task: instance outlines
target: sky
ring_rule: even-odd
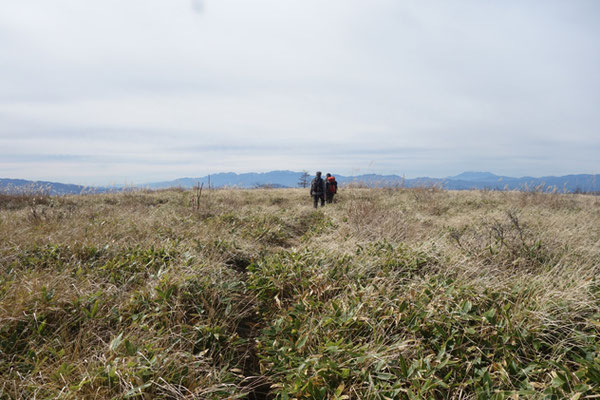
[[[405,0],[52,0],[1,0],[0,5],[0,178],[44,180],[93,185],[144,183],[223,172],[262,172],[274,170],[325,170],[344,175],[371,173],[443,177],[466,171],[488,171],[507,176],[539,176],[600,172],[600,2],[593,0]]]

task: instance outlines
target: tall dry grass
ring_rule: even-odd
[[[305,189],[216,190],[203,194],[198,208],[194,191],[150,191],[62,197],[13,195],[0,196],[0,398],[249,398],[379,399],[426,398],[594,398],[600,395],[600,283],[600,199],[594,196],[536,192],[446,191],[434,188],[398,189],[342,189],[335,204],[315,211]]]

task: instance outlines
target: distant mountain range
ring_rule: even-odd
[[[383,175],[371,174],[355,176],[334,175],[341,186],[352,184],[370,187],[387,187],[391,186],[406,187],[433,186],[453,190],[483,189],[498,190],[531,190],[536,189],[551,190],[555,189],[562,192],[600,192],[600,175],[583,174],[562,176],[530,177],[516,177],[499,176],[489,172],[465,172],[458,175],[444,178],[436,178],[424,177],[408,179],[395,175]],[[219,173],[208,176],[193,178],[182,178],[170,181],[149,183],[136,186],[140,188],[160,189],[174,187],[191,188],[200,184],[208,187],[210,179],[210,186],[216,188],[228,187],[249,188],[263,187],[280,188],[298,187],[298,183],[302,172],[286,171],[272,171],[264,173]],[[0,179],[0,191],[16,191],[42,189],[51,194],[77,194],[93,192],[104,192],[112,190],[125,190],[121,188],[90,187],[52,182],[46,182],[11,179]]]
[[[335,175],[339,185],[357,184],[372,187],[399,186],[409,187],[432,186],[454,190],[481,189],[501,190],[508,189],[530,190],[538,188],[543,188],[547,190],[555,188],[559,191],[572,192],[578,191],[587,192],[593,192],[600,191],[600,175],[585,174],[561,176],[562,177],[548,176],[539,178],[531,177],[523,177],[519,178],[499,176],[489,172],[465,172],[458,175],[444,178],[436,178],[424,177],[408,179],[395,175],[382,175],[372,174],[352,176]],[[228,173],[219,173],[210,176],[210,186],[215,187],[221,187],[225,186],[247,188],[266,186],[273,187],[297,187],[302,172],[286,171],[273,171],[265,173],[246,173],[242,174]],[[160,188],[177,187],[190,188],[202,183],[207,188],[209,181],[209,176],[195,178],[183,178],[171,181],[151,183],[143,186],[150,188]]]
[[[94,187],[87,187],[79,185],[44,181],[34,181],[19,179],[8,179],[0,178],[0,192],[15,193],[36,193],[41,192],[53,195],[78,194],[108,191],[106,188]]]

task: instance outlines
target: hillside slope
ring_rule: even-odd
[[[549,194],[535,192],[448,191],[420,189],[341,189],[337,203],[315,211],[304,189],[203,191],[199,206],[193,191],[173,190],[36,198],[21,196],[0,204],[0,398],[94,398],[245,399],[581,398],[600,395],[600,198],[594,196]]]
[[[91,191],[98,191],[101,189],[91,189],[80,185],[57,183],[58,182],[34,181],[19,179],[0,178],[0,192],[7,193],[37,193],[41,192],[53,195],[79,194]]]

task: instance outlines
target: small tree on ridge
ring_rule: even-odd
[[[298,186],[304,188],[305,188],[308,186],[309,176],[310,176],[308,172],[304,170],[301,175],[298,182]]]

